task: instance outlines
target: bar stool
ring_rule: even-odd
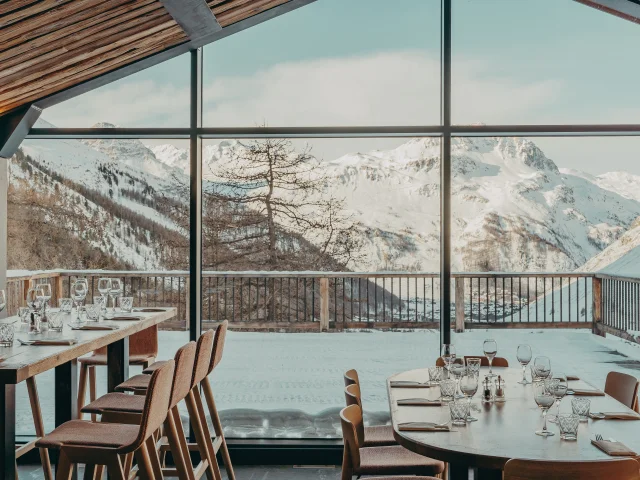
[[[361,425],[363,431],[358,433],[363,436],[364,440],[363,446],[368,447],[398,445],[393,434],[393,427],[390,425],[385,425],[367,426]],[[349,406],[354,404],[359,406],[361,410],[363,410],[358,373],[354,370],[350,370],[344,374],[345,385],[345,395],[346,405]]]
[[[35,377],[26,378],[26,383],[34,424],[36,435],[36,439],[31,441],[24,445],[16,449],[16,460],[36,447],[36,441],[45,435],[44,425],[42,415]],[[53,480],[54,478],[48,451],[46,448],[40,448],[39,452],[45,480]]]
[[[158,326],[156,325],[136,333],[130,336],[129,353],[129,365],[139,365],[145,368],[155,361],[158,351]],[[78,395],[78,411],[80,413],[85,403],[87,380],[87,373],[89,378],[89,384],[90,402],[96,401],[96,380],[95,369],[99,366],[107,366],[107,348],[95,350],[92,355],[78,359],[80,365]],[[95,416],[92,416],[92,420],[95,421]]]
[[[194,474],[190,460],[185,436],[181,422],[179,418],[178,405],[189,393],[191,376],[194,366],[197,346],[195,342],[190,342],[178,350],[174,358],[175,364],[175,371],[171,391],[171,397],[169,405],[169,413],[164,423],[164,429],[170,450],[176,465],[176,469],[163,469],[163,473],[170,475],[177,475],[182,480],[192,480],[201,476],[203,472]],[[143,411],[144,397],[140,395],[133,395],[117,392],[113,392],[103,396],[83,408],[83,413],[100,414],[102,422],[113,423],[126,423],[139,424]],[[168,363],[163,362],[163,366]]]
[[[129,477],[124,470],[120,455],[135,454],[141,478],[162,478],[159,461],[155,449],[149,447],[149,439],[153,439],[153,433],[160,428],[168,415],[172,381],[174,374],[174,361],[169,361],[152,375],[144,404],[140,425],[117,424],[76,420],[68,421],[35,443],[38,448],[53,448],[61,450],[57,470],[57,480],[70,480],[74,464],[81,463],[86,465],[85,478],[94,478],[97,464],[107,466],[110,477],[116,480],[124,480]]]

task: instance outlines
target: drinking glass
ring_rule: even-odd
[[[441,357],[449,374],[450,372],[450,366],[454,363],[456,358],[456,354],[454,345],[450,344],[443,344],[441,348]]]
[[[539,379],[543,379],[548,378],[551,373],[551,367],[550,363],[551,363],[549,358],[545,356],[537,356],[534,361],[534,368],[535,374]]]
[[[469,403],[465,401],[450,401],[449,404],[451,419],[453,425],[466,425],[469,414]]]
[[[590,399],[582,397],[573,397],[571,401],[572,408],[572,412],[580,417],[580,422],[587,422],[589,417],[590,409]]]
[[[526,367],[530,362],[532,358],[532,351],[530,346],[526,344],[522,344],[517,347],[517,358],[519,362],[522,366],[523,375],[522,380],[517,383],[524,385],[531,383],[526,378]]]
[[[466,360],[467,367],[467,371],[477,376],[479,376],[480,369],[481,365],[481,359],[479,358],[470,358]]]
[[[71,313],[73,305],[73,300],[70,298],[60,298],[59,301],[59,305],[60,311],[67,313]]]
[[[106,312],[107,304],[108,304],[107,297],[111,289],[111,278],[100,278],[98,281],[98,291],[103,299],[103,312]],[[95,300],[94,298],[94,303],[96,303]]]
[[[61,310],[52,315],[49,319],[49,331],[61,332],[63,330],[64,322],[71,316],[70,312],[65,312]]]
[[[460,363],[456,362],[450,366],[450,370],[456,382],[456,389],[455,398],[461,398],[464,396],[460,390],[460,380],[461,376],[465,374],[467,370],[464,363]]]
[[[100,296],[93,296],[93,303],[101,306],[101,311],[103,314],[105,310],[106,310],[104,302],[105,302],[105,298],[104,297],[99,295]]]
[[[490,369],[487,377],[491,378],[497,376],[492,371],[492,365],[493,359],[497,353],[497,342],[492,339],[488,339],[484,341],[483,347],[483,351],[489,362]]]
[[[26,303],[29,309],[29,334],[37,334],[41,333],[39,317],[39,311],[41,307],[40,301],[38,298],[35,288],[29,288],[27,292],[26,299]]]
[[[429,384],[434,386],[439,384],[443,377],[443,368],[438,366],[428,367],[429,379]]]
[[[556,400],[555,404],[557,409],[556,411],[556,415],[554,415],[548,420],[552,423],[556,423],[557,416],[560,412],[560,404],[566,393],[568,389],[568,384],[567,380],[566,375],[562,374],[554,374],[552,378],[552,383],[553,393]]]
[[[2,312],[6,307],[6,293],[4,289],[0,289],[0,312]]]
[[[111,279],[111,284],[109,292],[109,295],[112,299],[112,304],[113,306],[111,314],[113,316],[115,316],[116,310],[116,304],[117,298],[121,295],[123,290],[122,285],[120,279]]]
[[[544,422],[542,430],[537,430],[535,435],[546,436],[552,436],[555,434],[547,429],[547,412],[554,403],[556,398],[545,382],[538,382],[534,384],[534,399],[539,408],[542,410]]]
[[[51,285],[47,283],[43,283],[36,286],[37,295],[42,304],[42,317],[41,322],[48,322],[48,318],[46,310],[48,303],[52,296],[52,292]]]
[[[0,347],[10,347],[14,344],[14,339],[15,329],[14,322],[9,323],[0,323]]]
[[[559,413],[557,416],[557,423],[559,427],[560,433],[560,438],[564,440],[568,440],[573,441],[577,440],[577,433],[580,420],[580,416],[572,413]]]
[[[18,317],[20,318],[22,326],[23,325],[28,325],[29,323],[29,308],[25,307],[19,307],[17,313]]]
[[[121,297],[120,300],[120,310],[123,312],[128,313],[132,312],[133,308],[133,297]]]
[[[100,303],[96,304],[87,304],[85,307],[87,317],[87,321],[92,322],[99,322],[102,311],[102,306]]]
[[[473,422],[478,420],[478,419],[470,415],[472,398],[476,393],[478,389],[478,375],[469,371],[461,377],[460,382],[460,388],[462,393],[468,401],[469,413],[466,420],[469,422]]]
[[[71,297],[74,302],[76,306],[76,324],[81,324],[82,322],[80,315],[80,310],[82,302],[84,301],[87,295],[86,283],[76,281],[72,284],[71,289]]]
[[[441,381],[439,385],[440,387],[441,395],[440,399],[442,403],[450,402],[450,401],[454,400],[454,396],[456,391],[457,384],[455,380],[450,379],[446,379]]]

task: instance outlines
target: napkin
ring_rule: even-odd
[[[620,442],[613,442],[605,440],[591,440],[591,443],[601,450],[607,454],[611,456],[636,456],[636,453],[628,448],[627,446]]]
[[[441,406],[442,404],[440,400],[435,400],[420,398],[414,398],[410,399],[401,399],[397,400],[397,405],[400,406]]]
[[[38,340],[34,340],[30,345],[37,346],[68,346],[75,345],[78,341],[75,339],[42,339]]]
[[[142,317],[138,316],[116,316],[112,318],[109,320],[118,321],[138,321],[142,319]]]
[[[573,391],[573,395],[578,396],[605,396],[605,393],[601,391],[597,390],[587,389],[582,389],[570,388],[572,389],[569,389]]]
[[[568,381],[572,381],[572,380],[576,381],[581,379],[578,376],[574,375],[567,375],[566,377]]]
[[[166,309],[160,308],[139,308],[134,310],[137,312],[148,313],[157,313],[166,312]]]
[[[413,381],[396,380],[390,382],[390,388],[429,388],[432,386],[430,384]]]
[[[119,329],[119,326],[115,325],[101,324],[103,325],[85,325],[78,327],[73,327],[70,329],[74,330],[97,331],[112,330]]]
[[[627,412],[593,412],[589,415],[593,420],[604,419],[609,419],[630,420],[640,420],[640,415],[636,413]],[[597,413],[604,415],[604,417],[597,415]]]
[[[439,425],[432,422],[409,422],[405,423],[398,424],[398,430],[401,431],[429,432],[449,432],[451,428],[447,425]]]

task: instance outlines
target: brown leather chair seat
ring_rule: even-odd
[[[120,392],[134,391],[145,391],[148,387],[150,380],[150,375],[143,374],[139,374],[132,377],[117,386],[116,390]]]
[[[115,411],[119,412],[140,414],[144,411],[145,396],[141,395],[132,395],[124,393],[112,392],[101,397],[82,408],[82,413],[101,414],[105,411]]]
[[[441,473],[444,469],[444,464],[440,461],[422,456],[408,450],[401,446],[386,446],[382,447],[360,448],[360,467],[357,472],[361,474],[383,475],[396,474],[404,474],[435,475]]]
[[[144,369],[142,373],[145,374],[151,374],[156,370],[162,366],[167,362],[167,360],[163,360],[161,361],[157,361],[152,364],[148,367]]]
[[[81,420],[73,420],[65,423],[38,441],[38,446],[46,448],[54,448],[58,449],[65,445],[87,445],[117,449],[122,448],[135,442],[140,432],[140,427],[135,425],[99,423]]]
[[[365,439],[363,447],[370,447],[389,446],[397,443],[393,434],[393,427],[389,424],[384,426],[364,426],[364,435]]]
[[[78,361],[85,364],[89,366],[107,366],[107,355],[102,353],[96,353],[89,356],[79,358]],[[129,357],[129,365],[143,365],[148,362],[153,361],[154,357],[146,354],[131,354]]]

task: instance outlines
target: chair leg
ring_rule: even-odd
[[[127,478],[124,473],[122,464],[119,455],[115,454],[107,459],[105,461],[108,471],[109,476],[111,480],[126,480]]]
[[[155,480],[154,472],[148,450],[146,441],[135,451],[135,457],[138,467],[138,475],[141,480]]]
[[[181,480],[195,480],[193,468],[189,454],[188,447],[186,443],[186,438],[181,424],[177,427],[175,419],[174,409],[177,411],[177,405],[167,414],[165,430],[178,475]],[[185,458],[185,452],[187,456]]]
[[[231,461],[225,437],[224,438],[223,429],[217,410],[215,403],[211,385],[207,376],[202,383],[204,393],[216,437],[221,438],[221,453],[227,474],[228,480],[235,480],[235,475]]]
[[[36,436],[41,437],[45,436],[45,431],[41,411],[35,377],[29,377],[26,381],[33,419],[35,428]],[[39,451],[45,480],[53,480],[54,478],[51,466],[48,450],[42,447]]]
[[[204,429],[207,425],[203,425],[202,421],[198,413],[195,397],[200,392],[197,392],[197,387],[195,387],[186,397],[186,402],[191,424],[195,433],[197,445],[202,459],[207,461],[208,465],[207,466],[206,472],[208,480],[221,480],[221,476],[219,470],[214,469],[217,465],[215,458],[211,458],[210,449],[207,445],[207,441],[211,441],[210,437],[207,439]]]
[[[133,467],[134,453],[130,453],[123,456],[123,469],[125,473],[126,476],[130,476],[129,475]]]
[[[77,362],[81,364],[80,365],[79,379],[78,392],[77,404],[78,418],[82,419],[82,415],[81,410],[84,405],[85,397],[86,393],[87,379],[87,365],[82,362]]]
[[[206,415],[204,410],[201,396],[198,388],[196,387],[194,390],[194,397],[198,413],[201,420],[203,429],[203,433],[206,439],[207,439],[206,444],[209,450],[210,456],[213,460],[214,464],[213,466],[215,477],[222,479],[221,475],[220,468],[217,462],[216,452],[213,445],[212,438],[208,425]]]
[[[86,464],[84,473],[83,480],[95,480],[96,465],[92,464]]]
[[[96,465],[96,467],[94,477],[97,480],[102,480],[105,466],[103,465]]]
[[[56,470],[56,480],[70,480],[72,473],[73,469],[73,465],[63,450],[61,450],[59,455],[59,459]]]
[[[90,402],[95,401],[97,397],[96,392],[97,387],[96,374],[96,367],[91,365],[88,369],[89,379],[89,386]],[[98,420],[96,414],[91,414],[91,419],[94,423]]]

